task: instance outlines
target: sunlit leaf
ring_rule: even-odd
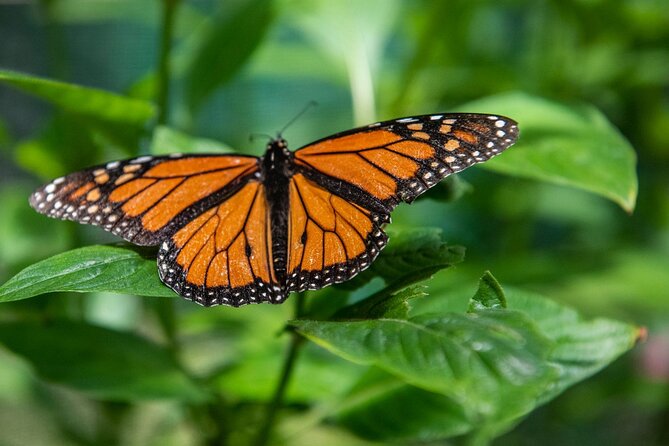
[[[142,255],[142,248],[131,248],[127,246],[88,246],[59,254],[34,264],[24,269],[0,287],[0,302],[4,302],[24,299],[51,292],[68,291],[81,292],[102,291],[149,296],[174,297],[174,293],[159,281],[154,254]]]
[[[466,315],[453,313],[418,316],[407,320],[385,319],[342,322],[299,320],[290,322],[304,336],[336,354],[356,363],[376,366],[419,388],[444,395],[461,405],[473,416],[497,422],[515,418],[527,412],[533,407],[536,397],[553,376],[555,372],[545,360],[551,345],[533,328],[533,324],[522,313],[503,310],[483,310]]]
[[[546,403],[572,385],[600,370],[634,345],[640,334],[639,329],[628,324],[605,319],[585,320],[573,310],[542,297],[511,289],[505,293],[491,274],[486,272],[480,281],[478,290],[470,302],[468,315],[452,311],[448,295],[424,298],[440,301],[445,310],[439,313],[439,305],[430,305],[431,313],[401,321],[390,319],[341,323],[317,321],[294,321],[293,325],[308,338],[336,354],[356,363],[374,365],[388,374],[381,373],[373,368],[341,401],[335,412],[339,421],[362,437],[376,441],[431,441],[463,434],[489,439],[506,430],[538,405]],[[479,369],[478,360],[486,365]]]
[[[476,293],[471,300],[468,311],[473,312],[486,309],[502,309],[507,307],[505,295],[500,285],[490,272],[486,272],[480,280],[479,282],[479,286]]]
[[[636,344],[642,335],[639,327],[609,319],[599,318],[588,320],[579,315],[574,309],[535,294],[509,287],[506,291],[509,308],[524,312],[532,319],[546,337],[554,341],[555,345],[549,357],[549,361],[557,366],[559,373],[558,378],[541,396],[542,403],[548,401],[572,385],[592,375],[613,361]]]

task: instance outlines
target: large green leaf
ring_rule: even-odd
[[[271,0],[245,0],[234,2],[225,2],[222,9],[201,32],[198,44],[192,49],[194,56],[188,67],[186,75],[186,99],[190,108],[194,111],[205,101],[214,90],[228,81],[239,71],[261,42],[271,23],[273,14]]]
[[[546,361],[551,344],[534,329],[532,322],[520,312],[486,309],[466,315],[453,313],[418,316],[407,320],[385,319],[342,322],[299,320],[290,322],[304,336],[336,354],[356,363],[376,366],[398,377],[407,383],[425,390],[447,396],[465,408],[470,417],[491,423],[497,423],[515,418],[529,411],[534,405],[536,397],[556,373]]]
[[[501,114],[517,120],[521,134],[516,145],[502,155],[484,164],[485,168],[509,174],[581,188],[609,198],[629,212],[634,209],[638,187],[636,171],[636,155],[631,145],[607,119],[602,113],[592,106],[583,104],[568,105],[520,93],[508,93],[473,101],[458,108],[464,111]]]
[[[126,97],[98,89],[90,88],[6,70],[0,70],[0,83],[4,83],[41,98],[56,106],[79,115],[121,125],[127,125],[141,128],[154,116],[155,108],[151,103]]]
[[[98,398],[116,400],[132,400],[173,398],[189,401],[203,400],[206,396],[197,386],[179,367],[165,349],[133,334],[116,331],[77,322],[59,321],[46,323],[16,322],[0,324],[0,343],[32,364],[37,375],[49,381],[75,388]]]
[[[0,302],[5,302],[29,298],[46,293],[62,291],[87,292],[94,291],[105,291],[128,294],[171,297],[176,295],[159,281],[155,259],[152,254],[142,255],[146,251],[140,248],[133,248],[126,246],[89,246],[61,253],[27,267],[0,287]]]
[[[395,327],[397,321],[386,319],[345,324],[333,322],[299,321],[293,322],[306,336],[336,354],[358,363],[371,364],[387,372],[381,373],[373,368],[334,408],[333,413],[342,424],[365,438],[376,441],[429,441],[466,433],[478,438],[491,438],[507,429],[535,407],[552,399],[571,385],[586,378],[610,363],[633,346],[639,336],[639,330],[631,325],[604,319],[584,320],[574,310],[539,296],[513,289],[505,294],[493,276],[486,272],[480,281],[478,290],[470,302],[468,316],[452,311],[448,296],[433,296],[442,305],[430,305],[431,313],[409,319],[421,331],[434,331],[434,337],[444,336],[446,341],[434,343],[421,334],[410,336]],[[515,370],[524,370],[522,361],[532,361],[534,370],[547,372],[522,389],[513,389],[520,381],[512,377]],[[463,360],[462,352],[476,352],[475,359]],[[476,360],[482,360],[486,368],[476,368]],[[456,374],[464,369],[464,381]],[[476,321],[465,328],[464,320]],[[426,321],[444,321],[430,326]],[[448,342],[456,343],[458,349],[449,347]],[[482,320],[489,322],[492,317],[495,322],[480,325]],[[474,389],[467,388],[467,379]]]

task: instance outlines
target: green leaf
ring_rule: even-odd
[[[173,153],[229,153],[233,151],[229,146],[214,140],[194,137],[165,126],[159,126],[154,131],[153,138],[151,143],[150,152],[155,155],[163,155]]]
[[[433,441],[464,434],[471,431],[474,427],[463,406],[443,395],[408,385],[399,379],[376,368],[371,368],[368,372],[343,400],[336,413],[337,421],[361,437],[369,440],[383,442],[387,441],[400,442]]]
[[[470,302],[469,313],[451,312],[450,296],[432,296],[439,304],[429,306],[434,313],[415,316],[406,321],[391,319],[349,322],[295,321],[291,323],[309,339],[338,355],[353,362],[378,367],[393,376],[388,376],[373,370],[340,401],[332,413],[341,423],[365,438],[376,441],[431,441],[467,433],[479,441],[489,439],[506,430],[534,408],[549,401],[569,387],[598,371],[634,345],[641,331],[632,325],[605,319],[584,320],[574,310],[539,296],[512,289],[504,292],[490,273],[484,273],[478,290]]]
[[[0,342],[13,352],[23,357],[31,363],[37,375],[46,380],[74,388],[98,398],[125,401],[172,398],[188,401],[200,401],[207,397],[178,366],[165,349],[133,334],[115,331],[78,322],[58,321],[49,323],[17,322],[0,324]]]
[[[262,41],[272,21],[273,15],[271,0],[244,0],[240,2],[225,2],[223,8],[203,32],[198,47],[193,49],[195,55],[187,70],[186,79],[186,98],[191,110],[198,109],[213,91],[230,80],[244,65]]]
[[[521,93],[508,93],[471,102],[458,108],[470,112],[481,112],[506,115],[518,121],[520,132],[518,143],[502,155],[484,164],[484,167],[503,173],[581,188],[608,198],[617,203],[629,213],[634,209],[638,190],[638,181],[636,173],[636,155],[631,145],[599,110],[589,105],[568,105]]]
[[[149,255],[147,250],[122,246],[88,246],[59,254],[34,264],[24,269],[0,287],[0,302],[5,302],[29,298],[45,293],[65,291],[82,292],[101,291],[148,296],[172,297],[177,295],[159,281],[154,253]]]
[[[155,115],[155,108],[151,103],[126,97],[105,91],[62,82],[6,70],[0,70],[0,82],[9,85],[45,100],[56,106],[83,116],[113,123],[138,127],[142,127]]]
[[[551,364],[555,365],[559,373],[551,385],[541,396],[541,403],[547,402],[572,385],[592,375],[632,348],[641,337],[641,329],[635,326],[613,320],[600,318],[585,321],[574,309],[537,295],[507,286],[506,294],[509,308],[521,311],[531,318],[545,336],[553,341],[555,345],[548,358]]]
[[[386,283],[388,292],[398,290],[431,277],[436,272],[462,261],[464,257],[464,248],[459,246],[449,246],[443,239],[441,230],[434,228],[421,228],[397,232],[389,231],[390,241],[388,245],[370,267],[350,281],[337,286],[349,290],[358,288],[376,277],[381,277]]]
[[[471,300],[469,305],[468,312],[473,312],[486,309],[502,309],[507,307],[506,300],[503,290],[500,285],[490,272],[486,271],[479,281],[479,286],[476,293]]]
[[[425,390],[447,396],[462,406],[471,418],[497,423],[505,422],[528,412],[534,405],[536,397],[554,375],[555,371],[545,361],[551,345],[534,327],[531,321],[521,313],[507,310],[482,310],[466,315],[453,313],[417,316],[408,320],[388,319],[342,322],[299,320],[290,323],[304,336],[341,357],[360,364],[374,365],[398,377],[407,383]]]

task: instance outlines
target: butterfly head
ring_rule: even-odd
[[[264,158],[264,162],[266,169],[283,171],[288,163],[291,155],[290,151],[288,149],[286,140],[281,137],[279,134],[276,138],[272,138],[268,143],[266,152]]]
[[[288,149],[287,141],[283,138],[281,134],[277,134],[277,138],[272,138],[268,143],[267,147],[267,151],[268,155],[272,154],[276,157],[284,158],[289,156],[290,152]]]

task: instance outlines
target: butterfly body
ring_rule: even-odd
[[[410,202],[446,176],[497,155],[516,141],[517,124],[506,117],[472,114],[441,114],[412,117],[377,123],[324,138],[291,153],[282,137],[270,141],[263,157],[239,155],[176,155],[157,157],[145,156],[123,161],[115,161],[61,177],[38,189],[29,200],[36,210],[49,216],[97,225],[133,243],[158,247],[159,279],[183,297],[206,306],[221,304],[235,306],[259,302],[281,303],[291,292],[315,289],[348,280],[371,264],[389,240],[382,228],[390,221],[390,213],[401,201]]]
[[[270,209],[270,213],[272,244],[272,256],[275,274],[279,283],[284,283],[286,276],[287,241],[289,204],[288,200],[289,180],[293,173],[293,161],[285,140],[280,137],[269,142],[267,150],[261,161],[262,170],[261,175]]]

